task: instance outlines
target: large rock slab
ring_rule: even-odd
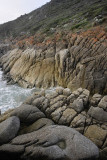
[[[46,118],[42,118],[38,120],[32,124],[30,126],[26,127],[20,131],[20,134],[24,134],[32,132],[40,129],[47,126],[54,125],[54,122],[51,120]]]
[[[19,117],[19,118],[21,122],[30,124],[41,118],[45,118],[45,117],[44,113],[40,111],[37,107],[32,105],[22,104],[22,105],[14,110],[11,114],[11,116],[15,116]]]
[[[107,135],[107,131],[103,129],[96,125],[92,125],[90,126],[89,126],[85,133],[85,136],[93,141],[97,146],[101,148],[102,144],[103,146],[104,140],[105,140]]]
[[[1,123],[0,124],[0,145],[8,142],[14,138],[17,134],[20,127],[20,121],[18,117],[14,116],[12,117],[11,117]]]
[[[37,131],[23,135],[17,137],[12,140],[11,144],[2,145],[0,148],[0,154],[4,155],[5,156],[8,152],[8,156],[9,155],[13,154],[13,158],[19,152],[20,155],[21,153],[21,158],[25,160],[31,160],[35,159],[36,160],[40,159],[53,160],[83,160],[81,159],[90,160],[88,159],[94,160],[99,157],[99,151],[95,144],[94,144],[89,140],[78,132],[73,129],[63,126],[52,125],[41,129]],[[12,149],[15,145],[15,148],[12,154]],[[19,150],[18,148],[19,146]],[[24,150],[23,148],[24,146]]]
[[[91,106],[88,112],[89,115],[95,119],[102,122],[107,122],[107,112],[102,109],[103,108],[95,107]]]
[[[98,105],[98,107],[100,107],[104,109],[106,112],[107,110],[107,95],[103,97]]]
[[[74,101],[71,106],[71,108],[72,108],[77,112],[79,113],[84,110],[83,100],[81,99],[78,99],[74,100]]]

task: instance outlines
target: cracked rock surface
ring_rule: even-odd
[[[20,49],[16,48],[10,51],[5,55],[0,58],[1,65],[3,69],[6,74],[6,76],[10,78],[9,81],[11,82],[13,81],[26,88],[29,87],[33,88],[34,86],[41,88],[41,87],[46,88],[55,86],[59,85],[60,86],[69,88],[73,91],[81,87],[90,90],[92,94],[97,93],[103,94],[107,94],[107,34],[105,30],[101,27],[97,27],[97,28],[82,32],[80,34],[76,33],[74,34],[72,33],[65,35],[64,39],[60,43],[56,41],[54,44],[52,40],[50,40],[50,43],[46,44],[45,43],[41,44],[41,48],[36,46],[31,48]],[[45,44],[45,50],[43,45]],[[66,43],[66,45],[63,44]]]
[[[107,150],[106,152],[107,144],[107,128],[106,113],[107,115],[106,106],[106,96],[95,94],[90,97],[90,93],[88,90],[80,88],[72,92],[71,90],[67,88],[58,87],[53,91],[49,93],[44,90],[40,92],[36,92],[30,97],[19,107],[4,114],[0,116],[0,125],[6,121],[8,122],[8,118],[16,116],[20,119],[20,127],[18,132],[16,133],[15,138],[13,136],[5,145],[5,141],[0,147],[0,153],[5,159],[9,160],[13,158],[17,155],[18,160],[23,159],[25,160],[42,159],[50,160],[55,159],[68,160],[91,159],[97,159],[100,150],[100,160],[106,160],[107,156]],[[96,145],[96,146],[91,142],[92,140]],[[80,133],[81,133],[87,137],[82,136]],[[91,141],[87,140],[90,139]]]
[[[37,131],[19,136],[13,139],[10,144],[2,145],[0,148],[0,153],[3,157],[3,152],[4,154],[8,153],[10,156],[10,158],[12,153],[13,153],[13,157],[18,154],[20,155],[21,159],[30,159],[28,160],[37,159],[44,159],[42,158],[49,160],[55,159],[56,160],[60,159],[67,160],[73,160],[90,159],[94,159],[98,158],[99,154],[99,151],[97,147],[89,140],[83,136],[78,132],[73,129],[69,128],[65,126],[50,125],[50,126],[42,128]],[[17,145],[17,149],[16,147]]]

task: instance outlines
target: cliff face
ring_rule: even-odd
[[[9,51],[10,49],[11,48],[9,44],[0,44],[0,57],[4,55],[6,52],[7,54],[8,49]]]
[[[61,86],[71,88],[69,89],[74,90],[80,87],[86,88],[92,92],[90,93],[100,93],[107,94],[107,55],[107,35],[104,29],[99,27],[97,27],[90,30],[79,33],[71,34],[67,34],[62,42],[49,42],[48,46],[45,43],[45,48],[41,46],[37,49],[31,48],[27,48],[24,50],[20,49],[16,49],[12,50],[1,58],[0,61],[5,73],[9,74],[13,80],[19,84],[24,87],[42,87],[46,88],[48,87],[60,85]]]

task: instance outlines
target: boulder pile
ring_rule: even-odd
[[[8,160],[12,159],[23,160],[39,160],[44,160],[42,159],[51,160],[82,160],[80,159],[89,160],[94,160],[99,158],[99,152],[100,154],[100,160],[107,160],[107,97],[99,94],[94,94],[91,98],[90,93],[87,89],[78,88],[76,91],[71,92],[71,90],[67,88],[58,87],[51,93],[46,92],[48,91],[43,90],[39,93],[35,93],[30,97],[19,107],[4,114],[0,116],[0,132],[0,154],[4,159]],[[12,132],[12,134],[9,133]]]

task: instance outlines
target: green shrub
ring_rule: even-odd
[[[88,21],[83,21],[77,24],[73,25],[72,24],[71,30],[72,30],[86,26],[88,23]]]

